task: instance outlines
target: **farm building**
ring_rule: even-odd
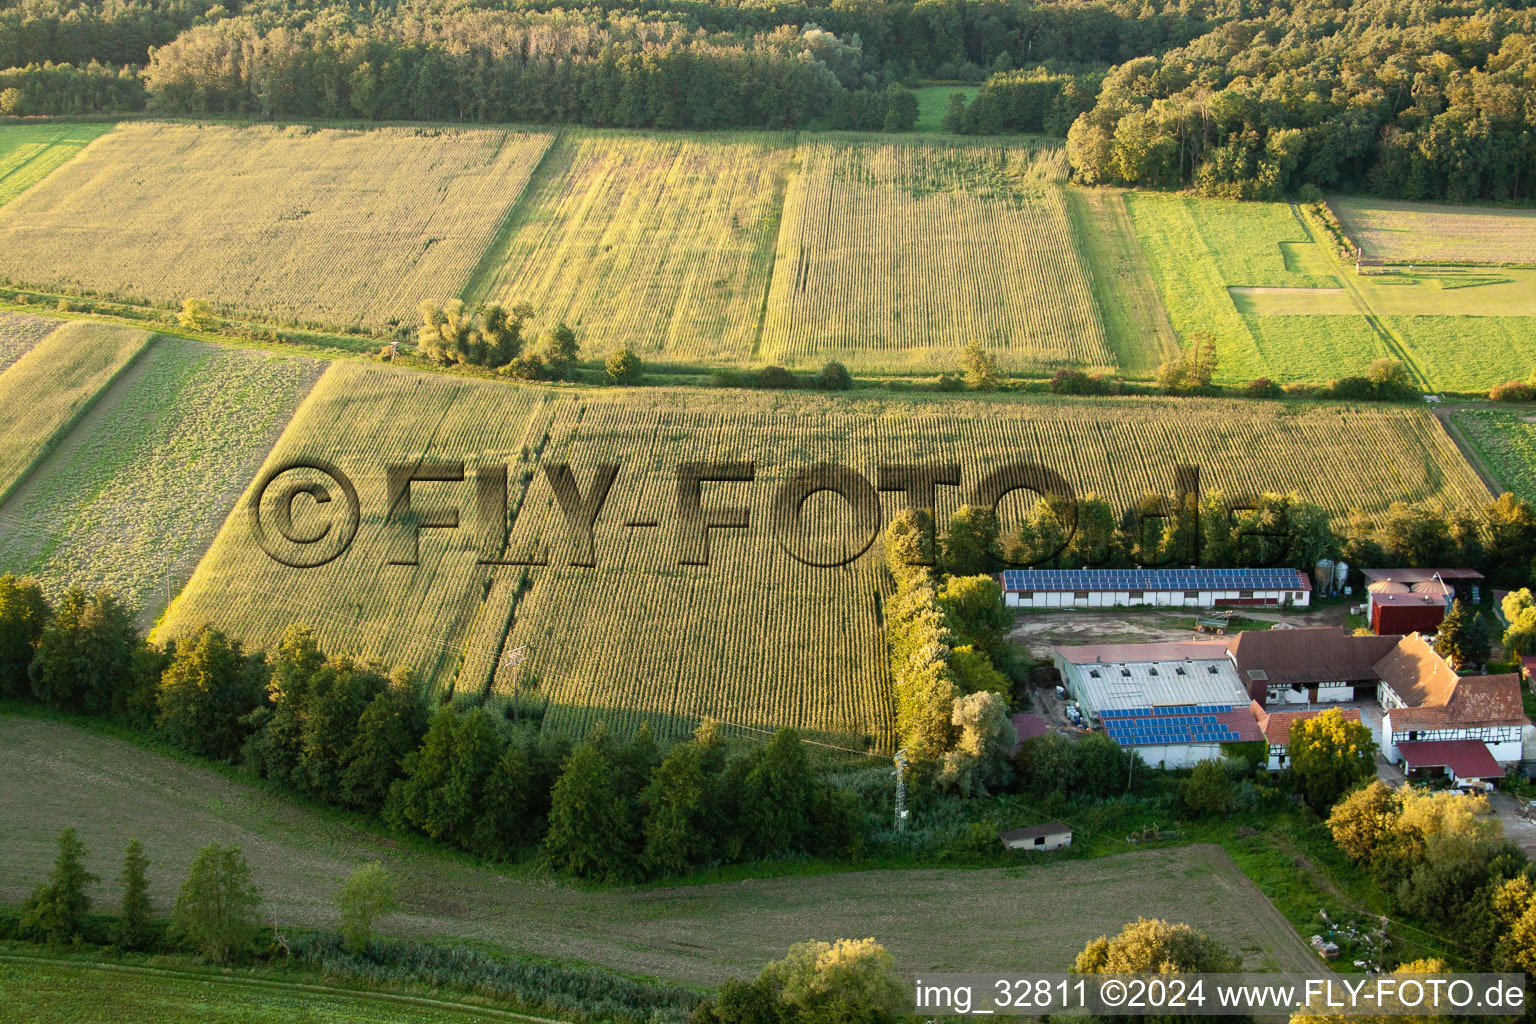
[[[1058,821],[999,832],[999,837],[1005,849],[1014,850],[1037,850],[1048,851],[1070,847],[1073,836],[1072,828],[1064,823]]]
[[[1132,747],[1148,765],[1177,769],[1221,756],[1222,743],[1258,741],[1262,737],[1248,708],[1249,696],[1221,640],[1164,643],[1100,645],[1056,648],[1053,656],[1064,683],[1091,725],[1101,725],[1109,736],[1123,746]]]
[[[1249,706],[1266,743],[1269,771],[1280,771],[1288,767],[1288,751],[1291,729],[1296,723],[1309,720],[1322,713],[1323,709],[1281,711],[1269,712],[1257,700]],[[1361,723],[1361,714],[1357,708],[1337,709],[1347,721]]]
[[[1404,741],[1398,744],[1401,763],[1408,778],[1416,778],[1428,774],[1442,774],[1450,780],[1456,788],[1487,790],[1506,774],[1504,769],[1494,758],[1485,743],[1474,740],[1452,740],[1433,742]]]
[[[1044,735],[1049,732],[1049,726],[1047,720],[1039,714],[1027,713],[1019,713],[1011,716],[1011,723],[1015,728],[1017,739],[1010,756],[1016,756],[1023,743],[1029,739]]]
[[[1298,629],[1277,629],[1241,632],[1226,642],[1232,660],[1251,697],[1262,705],[1333,703],[1374,696],[1379,682],[1374,665],[1395,647],[1399,637],[1353,636],[1339,627],[1311,627]]]
[[[1145,606],[1205,608],[1219,606],[1308,606],[1312,583],[1306,574],[1293,569],[1122,569],[1044,570],[1005,570],[998,575],[1007,607],[1040,609]]]
[[[1458,780],[1488,779],[1488,761],[1470,753],[1464,742],[1483,747],[1492,763],[1504,767],[1521,760],[1523,733],[1530,724],[1523,712],[1519,675],[1459,676],[1430,646],[1419,633],[1405,636],[1375,667],[1381,680],[1377,695],[1383,711],[1382,746],[1385,757],[1409,770],[1444,769]]]
[[[1434,632],[1455,599],[1475,603],[1479,600],[1483,575],[1472,569],[1367,569],[1362,571],[1366,582],[1368,620],[1373,631],[1380,635],[1404,635],[1415,632]]]

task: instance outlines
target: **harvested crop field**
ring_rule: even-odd
[[[272,356],[161,335],[111,385],[0,507],[0,570],[33,574],[54,597],[70,585],[108,588],[139,609],[146,624],[164,607],[164,591],[180,588],[324,365],[310,359]]]
[[[540,326],[565,321],[582,335],[590,359],[627,345],[646,358],[732,364],[751,361],[772,260],[779,211],[793,153],[790,135],[674,136],[648,138],[616,133],[564,134],[546,158],[469,293],[470,299],[532,304]]]
[[[1243,955],[1245,969],[1305,971],[1316,957],[1219,847],[1199,846],[988,870],[866,871],[643,890],[581,891],[539,878],[509,876],[373,834],[196,765],[52,721],[5,716],[0,726],[0,817],[17,824],[0,833],[0,899],[18,903],[50,869],[58,831],[73,824],[90,851],[88,866],[102,877],[115,878],[128,835],[141,837],[148,857],[152,901],[164,913],[195,850],[210,842],[242,845],[267,907],[292,926],[335,927],[333,895],[347,874],[365,861],[379,859],[399,878],[406,906],[383,926],[387,934],[482,941],[513,952],[587,963],[675,982],[716,984],[729,974],[751,975],[769,958],[807,937],[874,936],[891,951],[901,970],[1065,970],[1084,943],[1141,915],[1185,921]],[[1114,901],[1085,899],[1084,892],[1114,891]],[[114,890],[99,893],[106,906],[114,905]]]
[[[1329,196],[1328,202],[1350,237],[1367,256],[1394,262],[1536,263],[1536,210],[1431,204],[1367,197]]]
[[[24,196],[0,208],[0,274],[29,284],[163,302],[196,297],[271,320],[383,327],[398,319],[411,323],[422,300],[447,301],[463,287],[553,137],[486,129],[458,130],[387,128],[366,131],[143,123],[113,131]]]
[[[764,360],[792,366],[814,366],[833,358],[856,370],[901,372],[956,369],[962,348],[975,340],[993,352],[1003,369],[1040,371],[1061,366],[1111,367],[1115,365],[1065,200],[1065,149],[1051,144],[943,145],[912,142],[878,144],[820,140],[800,146],[801,166],[787,192],[761,346]]]
[[[0,501],[4,501],[21,479],[67,429],[151,341],[152,335],[139,329],[75,320],[52,331],[0,375]]]
[[[19,313],[0,313],[0,373],[16,362],[46,336],[61,325],[61,321]]]
[[[884,580],[866,528],[855,523],[845,504],[824,495],[806,504],[807,537],[780,541],[772,514],[775,491],[794,473],[819,463],[842,463],[873,482],[880,466],[949,457],[962,463],[965,488],[940,490],[942,515],[985,473],[1015,459],[1034,460],[1060,471],[1079,493],[1097,492],[1122,509],[1148,491],[1171,493],[1177,464],[1200,465],[1203,486],[1233,494],[1296,491],[1343,517],[1353,507],[1380,514],[1395,499],[1459,509],[1486,503],[1487,492],[1432,415],[1416,408],[1160,399],[1055,400],[867,399],[694,390],[561,392],[346,364],[333,366],[298,413],[266,464],[270,471],[302,458],[323,458],[354,480],[362,501],[356,542],[317,568],[289,568],[255,543],[250,500],[242,500],[160,629],[179,635],[210,621],[256,647],[270,646],[292,621],[306,621],[332,648],[416,665],[441,692],[546,709],[546,725],[579,732],[600,719],[621,731],[649,721],[658,732],[679,734],[707,715],[750,730],[791,724],[854,745],[889,746],[892,726],[888,676],[879,623]],[[747,508],[749,529],[710,531],[708,565],[687,564],[679,551],[678,466],[686,462],[749,462],[755,479],[701,485],[703,506]],[[573,566],[566,525],[543,467],[567,463],[584,495],[604,462],[619,466],[593,531],[592,567]],[[464,460],[464,479],[415,485],[410,512],[385,523],[385,465]],[[505,468],[511,532],[479,516],[481,469]],[[459,529],[423,529],[416,549],[407,523],[459,509]],[[328,520],[307,500],[295,506],[296,530],[313,534]],[[820,568],[789,556],[790,546],[819,562],[864,553],[840,568]],[[526,661],[508,666],[505,653],[526,645]],[[899,507],[900,494],[882,498],[885,520]],[[1350,465],[1353,477],[1318,470]]]

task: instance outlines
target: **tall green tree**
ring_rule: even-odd
[[[381,811],[387,801],[392,783],[403,775],[405,758],[419,746],[427,729],[428,713],[420,685],[409,669],[398,669],[392,674],[389,688],[375,696],[359,716],[355,734],[346,755],[339,798],[348,806],[374,813]]]
[[[65,829],[58,838],[58,853],[48,882],[35,890],[22,906],[19,927],[20,934],[25,938],[56,944],[65,944],[81,934],[92,901],[85,890],[99,879],[85,868],[86,849],[71,826]]]
[[[644,843],[640,861],[648,874],[660,876],[682,873],[692,866],[706,863],[713,859],[716,848],[714,830],[718,822],[719,808],[713,780],[707,769],[708,750],[698,742],[686,742],[673,747],[653,774],[642,798]]]
[[[266,664],[258,657],[247,658],[238,643],[206,624],[198,633],[178,645],[174,659],[164,674],[158,696],[158,728],[172,743],[204,756],[233,761],[239,754],[250,729],[245,718],[265,702]]]
[[[768,744],[755,753],[754,762],[746,777],[743,796],[744,820],[752,823],[754,848],[760,856],[775,857],[806,849],[810,844],[817,781],[799,734],[791,728],[782,728],[776,732]]]
[[[336,899],[342,922],[342,930],[345,947],[352,953],[363,953],[371,942],[374,925],[378,919],[396,912],[400,906],[399,884],[381,862],[373,861],[361,866],[348,877]]]
[[[123,892],[120,912],[114,937],[115,945],[124,950],[137,950],[146,946],[150,938],[150,904],[148,892],[147,870],[148,862],[141,843],[137,838],[130,838],[126,847],[121,880]]]
[[[1437,652],[1458,670],[1476,670],[1486,663],[1491,642],[1491,636],[1486,622],[1480,612],[1473,608],[1466,607],[1460,600],[1456,600],[1440,624],[1435,643]]]
[[[1506,594],[1501,603],[1501,610],[1508,624],[1503,639],[1506,653],[1511,656],[1522,656],[1536,653],[1536,599],[1528,587]]]
[[[260,903],[259,893],[251,880],[249,867],[239,847],[222,847],[215,844],[201,849],[191,865],[172,912],[172,936],[188,944],[209,961],[221,964],[248,951],[257,931],[256,913]]]
[[[959,576],[970,576],[986,572],[992,568],[999,549],[999,524],[993,509],[977,506],[965,505],[957,509],[951,517],[943,537],[941,565],[944,571]]]
[[[41,589],[35,580],[10,574],[0,575],[0,696],[17,696],[31,693],[28,669],[33,660],[36,646],[47,622],[49,610]]]
[[[598,879],[621,879],[631,876],[634,863],[632,827],[621,798],[614,788],[612,765],[596,745],[588,741],[574,750],[552,792],[548,831],[545,838],[545,856],[554,869],[580,877]]]
[[[73,587],[63,596],[38,638],[36,654],[29,671],[34,696],[50,707],[99,714],[110,710],[116,692],[130,680],[134,651],[139,641],[132,612],[107,590],[90,594]]]
[[[481,824],[491,781],[506,745],[489,714],[482,710],[459,712],[445,706],[435,713],[419,748],[402,761],[402,777],[393,783],[385,810],[385,820],[397,827],[412,828],[433,838],[472,850],[490,834]],[[502,851],[478,849],[485,854]]]

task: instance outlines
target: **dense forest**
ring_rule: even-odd
[[[27,115],[150,110],[169,114],[382,120],[500,121],[673,128],[826,126],[871,129],[909,129],[917,109],[900,86],[931,80],[985,83],[973,101],[953,100],[946,126],[964,133],[1042,131],[1066,136],[1075,176],[1086,182],[1195,187],[1206,194],[1263,199],[1311,185],[1413,198],[1528,199],[1533,179],[1536,11],[1519,1],[1283,0],[1276,3],[1101,0],[962,0],[781,2],[432,0],[416,3],[268,0],[220,6],[201,0],[25,0],[0,9],[0,85],[0,113]]]

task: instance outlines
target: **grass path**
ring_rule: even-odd
[[[0,126],[0,204],[10,201],[73,157],[98,137],[116,127],[109,123],[74,124],[51,122],[43,124],[16,124]]]
[[[1162,361],[1178,357],[1180,344],[1139,243],[1122,190],[1066,186],[1066,197],[1074,231],[1088,268],[1092,288],[1106,331],[1108,344],[1117,359],[1119,372],[1129,378],[1151,378]]]
[[[1064,970],[1084,943],[1143,914],[1185,921],[1243,953],[1250,969],[1304,970],[1316,959],[1279,914],[1218,846],[1200,846],[989,869],[868,870],[647,889],[585,891],[525,871],[498,871],[377,834],[345,816],[309,809],[199,764],[166,757],[118,739],[38,717],[0,716],[0,818],[14,824],[0,833],[0,900],[17,904],[50,869],[57,831],[74,824],[90,851],[89,868],[114,880],[127,836],[139,835],[150,859],[151,899],[162,914],[196,849],[212,841],[243,846],[267,907],[292,926],[334,927],[333,895],[347,873],[365,860],[380,859],[401,879],[406,908],[386,926],[396,936],[472,939],[512,952],[588,964],[672,982],[713,985],[729,974],[755,973],[762,963],[803,939],[875,936],[891,950],[901,970]],[[115,905],[115,885],[95,893],[103,906]],[[1094,892],[1114,892],[1114,900],[1092,899]]]
[[[439,1021],[510,1021],[525,1024],[558,1024],[562,1022],[486,1006],[420,996],[352,989],[329,985],[186,969],[0,953],[0,996],[17,1018],[37,1022],[157,1022],[169,1015],[186,1024],[233,1024],[293,1018],[320,1022],[368,1021],[372,1024],[434,1024]]]

